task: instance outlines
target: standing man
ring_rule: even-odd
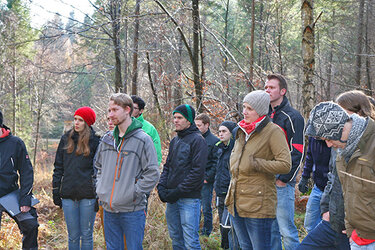
[[[16,222],[23,236],[22,243],[22,249],[38,249],[37,237],[38,235],[38,226],[36,208],[31,207],[31,203],[33,184],[33,169],[24,142],[19,138],[12,135],[10,129],[3,124],[3,116],[0,110],[0,191],[0,198],[18,189],[20,190],[19,194],[20,194],[19,204],[21,213],[14,216],[10,215],[0,204],[0,223],[1,221],[1,215],[3,211],[7,212],[10,217]]]
[[[216,166],[218,161],[217,148],[215,146],[219,139],[211,133],[209,128],[210,124],[210,119],[208,115],[203,113],[198,115],[195,119],[195,124],[202,134],[207,144],[208,148],[208,154],[207,163],[205,167],[204,184],[203,184],[201,196],[202,200],[202,207],[204,219],[204,223],[201,232],[201,234],[205,236],[209,236],[212,230],[212,206],[211,208],[212,201],[213,183],[214,185],[216,170]]]
[[[281,127],[285,133],[291,154],[292,162],[291,171],[287,174],[276,175],[277,199],[278,198],[276,216],[277,220],[273,223],[272,230],[272,249],[277,250],[282,250],[281,237],[282,237],[285,250],[294,250],[299,244],[298,232],[294,222],[294,210],[295,192],[296,176],[303,158],[304,142],[304,120],[300,113],[295,109],[291,107],[290,103],[285,95],[287,91],[287,83],[285,78],[279,74],[269,74],[265,86],[265,90],[270,96],[270,106],[269,115],[273,122]]]
[[[206,142],[194,123],[195,111],[189,104],[184,104],[179,106],[173,111],[174,123],[177,134],[170,143],[168,156],[162,172],[158,186],[158,191],[161,201],[167,202],[166,217],[169,234],[172,240],[173,249],[201,249],[199,239],[199,229],[201,197],[201,191],[204,180],[204,172],[207,160],[208,151]]]
[[[159,175],[156,151],[151,138],[141,129],[143,124],[131,116],[133,109],[133,103],[131,97],[122,93],[117,93],[110,96],[108,115],[115,126],[113,133],[108,133],[104,135],[96,153],[95,166],[98,170],[97,175],[96,192],[99,198],[100,203],[103,207],[104,211],[104,225],[106,246],[108,250],[115,249],[124,249],[124,236],[128,239],[127,244],[127,249],[142,249],[142,243],[144,234],[145,220],[146,194],[152,191],[159,179]]]
[[[132,116],[142,123],[142,128],[152,139],[157,153],[158,161],[158,165],[160,165],[162,159],[161,144],[159,135],[155,127],[149,122],[143,118],[143,113],[145,106],[146,105],[144,101],[141,97],[134,95],[131,96],[133,103],[134,108],[133,111]]]

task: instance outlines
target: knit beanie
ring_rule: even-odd
[[[89,107],[86,106],[84,107],[79,108],[75,111],[74,116],[76,116],[77,115],[83,118],[83,120],[88,124],[86,125],[90,126],[94,124],[96,119],[96,115],[94,111],[94,110]]]
[[[3,125],[3,115],[1,111],[0,112],[0,129]]]
[[[268,114],[270,102],[270,98],[269,94],[262,90],[257,90],[251,92],[246,95],[243,101],[244,103],[248,103],[251,107],[252,108],[256,111],[259,116],[262,116]]]
[[[233,130],[237,125],[235,122],[231,121],[225,121],[221,123],[220,126],[223,126],[227,127],[230,132],[234,131]]]
[[[333,102],[321,102],[314,107],[310,113],[310,115],[306,127],[305,135],[315,137],[319,137],[331,140],[340,140],[341,138],[343,129],[345,124],[349,119],[348,115],[343,108],[342,108],[337,104]]]
[[[182,104],[175,108],[175,110],[173,112],[174,115],[176,112],[182,114],[192,125],[194,122],[195,116],[195,112],[194,108],[187,104]]]

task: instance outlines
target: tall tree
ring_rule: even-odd
[[[137,90],[138,70],[138,56],[139,36],[139,25],[140,5],[140,0],[136,0],[135,13],[134,29],[133,46],[133,70],[132,75],[133,73],[132,80],[132,95],[137,95]]]
[[[315,90],[313,82],[315,62],[314,47],[315,47],[314,36],[314,25],[313,20],[314,0],[302,0],[301,10],[302,26],[302,46],[303,68],[303,88],[302,92],[303,96],[303,113],[305,117],[308,117],[310,112],[313,107],[315,103]]]
[[[361,60],[362,56],[361,57],[363,46],[363,37],[364,17],[364,10],[365,0],[360,0],[359,2],[359,6],[357,30],[357,42],[356,61],[356,66],[355,71],[356,69],[356,74],[355,81],[358,87],[360,88],[361,84],[361,72],[362,64]]]

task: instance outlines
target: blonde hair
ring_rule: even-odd
[[[124,93],[115,93],[111,95],[110,100],[111,102],[112,100],[115,104],[120,106],[125,109],[126,107],[130,107],[131,111],[130,111],[129,115],[131,115],[133,111],[133,103],[132,98],[128,95]]]
[[[86,157],[90,155],[89,139],[90,139],[91,134],[91,130],[89,126],[88,126],[85,121],[83,131],[80,132],[79,135],[77,146],[75,153],[77,156],[82,154]],[[75,144],[73,138],[72,139],[75,130],[72,128],[68,135],[68,142],[65,148],[69,154],[73,152],[75,148]]]

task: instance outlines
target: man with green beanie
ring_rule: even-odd
[[[199,227],[201,199],[201,191],[204,180],[204,173],[208,154],[206,141],[194,123],[195,111],[189,104],[184,104],[179,106],[173,111],[174,123],[177,134],[170,142],[169,153],[161,175],[158,187],[158,193],[161,201],[167,202],[166,217],[169,233],[172,240],[173,249],[201,249],[199,239]]]

